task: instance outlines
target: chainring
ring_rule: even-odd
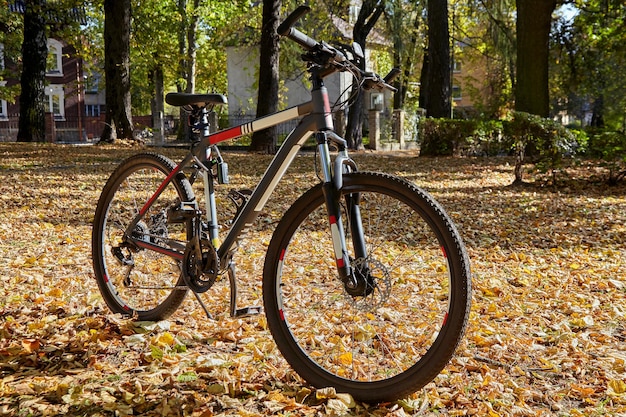
[[[201,245],[196,241],[190,241],[187,245],[181,266],[183,278],[187,286],[193,291],[197,293],[202,293],[207,291],[212,287],[216,280],[219,269],[219,257],[214,249],[211,245],[207,250],[203,251]]]

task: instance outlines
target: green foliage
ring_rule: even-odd
[[[511,142],[503,134],[503,120],[494,120],[434,119],[428,118],[420,120],[419,129],[419,137],[421,141],[422,155],[443,156],[490,156],[505,155],[511,152]]]
[[[488,118],[497,117],[506,109],[512,107],[515,78],[516,45],[515,34],[515,0],[472,0],[464,1],[454,0],[449,3],[453,14],[452,23],[452,36],[460,42],[455,42],[454,59],[467,67],[483,68],[478,77],[467,75],[454,81],[463,83],[464,94],[470,96],[476,110]]]
[[[425,119],[420,122],[421,155],[430,156],[475,155],[485,156],[515,154],[516,158],[515,181],[522,182],[522,167],[530,157],[538,168],[555,174],[562,165],[563,158],[584,152],[587,145],[587,135],[581,131],[570,130],[553,120],[522,112],[513,112],[504,120],[475,120]]]
[[[516,155],[515,182],[522,182],[522,166],[526,161],[526,155],[533,157],[538,168],[544,171],[550,171],[555,175],[557,169],[561,168],[563,157],[572,155],[584,149],[585,144],[584,137],[573,133],[558,122],[531,114],[523,112],[512,112],[509,120],[504,123],[504,133],[512,142],[512,147]]]
[[[626,13],[623,0],[577,0],[575,4],[577,13],[571,21],[561,20],[556,23],[552,41],[551,92],[553,99],[553,112],[566,111],[570,115],[575,115],[579,121],[599,127],[606,126],[609,130],[624,130],[626,117],[626,77],[623,76],[626,65],[626,28],[624,24]],[[590,112],[594,113],[589,121]]]
[[[586,132],[589,136],[589,145],[588,154],[593,157],[602,159],[609,172],[607,180],[609,184],[614,185],[619,181],[626,177],[626,172],[624,168],[626,165],[626,133],[620,132],[596,129],[590,129]]]
[[[587,132],[589,136],[589,146],[588,155],[595,157],[600,158],[606,161],[614,161],[619,160],[626,161],[626,134],[622,132],[611,131],[595,129],[589,129]]]
[[[476,127],[476,121],[470,120],[435,118],[425,118],[420,123],[421,155],[430,156],[448,156],[457,155],[467,142],[469,137],[472,137]]]
[[[23,37],[23,19],[15,17],[15,12],[10,11],[7,4],[4,2],[0,4],[0,45],[2,45],[1,54],[3,55],[5,62],[19,62],[21,55],[21,45]],[[0,84],[0,100],[6,100],[12,103],[19,94],[19,85],[11,87],[5,86]],[[9,67],[0,68],[0,81],[12,78],[19,78],[19,75]]]

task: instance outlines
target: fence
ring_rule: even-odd
[[[417,149],[419,146],[419,120],[424,115],[420,112],[408,113],[403,110],[396,110],[383,112],[376,110],[370,110],[368,114],[368,130],[369,148],[376,150],[390,150]]]
[[[76,117],[58,118],[47,112],[46,117],[46,142],[70,143],[92,142],[98,138],[103,130],[104,122],[104,117],[84,116],[80,118]],[[0,120],[0,142],[12,142],[16,141],[19,128],[19,114],[14,114],[9,116],[6,120]]]
[[[403,111],[385,112],[369,111],[367,127],[369,138],[370,148],[383,150],[412,148],[417,146],[419,114],[408,114]],[[104,115],[98,116],[68,117],[62,119],[54,118],[49,112],[46,116],[46,141],[60,143],[90,143],[98,141],[104,127]],[[179,119],[169,116],[165,117],[165,138],[160,138],[153,134],[151,116],[133,116],[133,123],[138,134],[148,143],[155,145],[162,145],[175,141]],[[7,120],[0,120],[0,142],[12,142],[17,140],[19,115],[10,115]],[[241,114],[228,114],[220,116],[218,125],[220,129],[239,125],[253,121],[255,117],[251,115]],[[279,143],[296,127],[298,120],[293,120],[276,126]],[[345,115],[342,111],[335,114],[335,124],[340,135],[345,131]],[[250,136],[248,135],[228,144],[246,146],[250,144]]]
[[[18,131],[18,116],[11,116],[4,120],[0,120],[0,142],[13,142],[16,140]]]

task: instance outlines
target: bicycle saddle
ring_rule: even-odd
[[[227,97],[221,94],[204,94],[182,93],[168,93],[165,98],[165,101],[169,104],[175,106],[183,106],[190,105],[205,106],[211,104],[227,104]]]

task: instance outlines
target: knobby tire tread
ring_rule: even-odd
[[[170,159],[158,153],[148,152],[134,155],[123,161],[110,176],[100,196],[95,213],[92,234],[92,260],[97,283],[101,293],[107,305],[113,312],[137,318],[138,320],[157,321],[165,319],[176,311],[186,296],[188,290],[174,289],[162,303],[149,310],[127,310],[120,305],[111,292],[105,281],[104,261],[102,257],[103,233],[104,222],[108,207],[112,200],[121,182],[141,166],[155,168],[164,174],[163,179],[176,167],[175,163]],[[172,181],[182,201],[193,201],[195,197],[190,184],[183,173],[179,173]],[[177,286],[185,286],[182,276],[178,278]]]
[[[452,300],[449,309],[449,318],[441,332],[445,333],[414,366],[391,378],[372,382],[353,381],[335,376],[320,367],[295,345],[289,329],[284,324],[280,317],[278,296],[277,269],[283,249],[288,247],[290,238],[296,231],[300,222],[304,221],[311,212],[323,202],[321,184],[314,187],[301,196],[284,215],[276,229],[270,243],[264,268],[263,293],[266,314],[270,330],[279,348],[292,367],[306,380],[316,387],[335,386],[340,392],[349,392],[356,399],[369,402],[391,401],[412,393],[421,388],[437,376],[450,360],[462,338],[467,324],[471,301],[471,280],[469,261],[465,248],[456,228],[444,210],[428,193],[405,180],[388,174],[359,172],[344,176],[344,189],[357,189],[366,191],[370,188],[381,190],[387,188],[392,190],[389,195],[399,194],[409,198],[422,218],[430,218],[431,228],[438,229],[447,246],[448,257],[452,259],[455,283],[454,290],[450,295]]]

